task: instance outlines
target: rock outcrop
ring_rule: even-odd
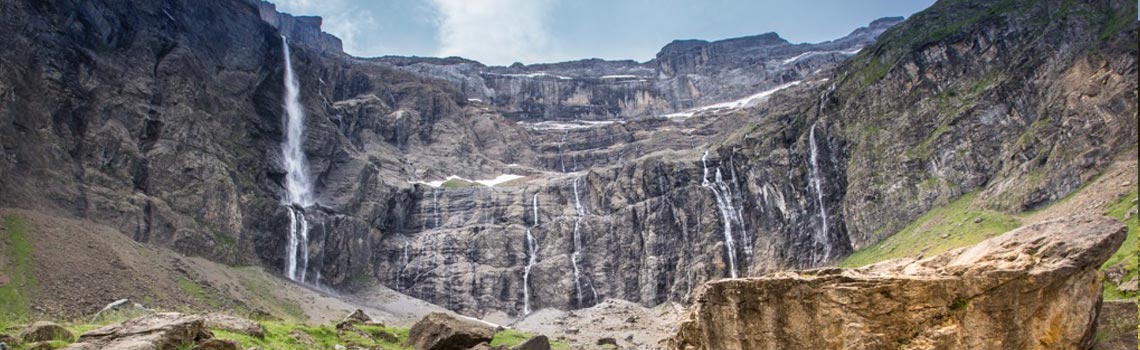
[[[203,316],[206,327],[210,329],[223,330],[258,338],[263,338],[265,334],[265,328],[259,323],[248,319],[217,313],[212,313]]]
[[[700,293],[690,315],[670,343],[672,349],[914,349],[1086,349],[1092,345],[1102,293],[1101,277],[1098,268],[1117,250],[1127,235],[1124,225],[1105,217],[1070,217],[1031,225],[979,243],[921,260],[904,259],[888,261],[854,270],[828,269],[778,273],[758,278],[721,280],[707,284]]]
[[[177,349],[197,344],[213,338],[213,334],[206,328],[204,319],[200,316],[177,313],[158,313],[133,319],[87,332],[81,335],[79,341],[64,348],[71,350],[162,350]]]
[[[70,342],[75,339],[74,335],[68,330],[62,326],[52,322],[40,321],[32,324],[27,327],[19,333],[18,338],[25,343],[29,343],[58,340]]]
[[[475,322],[470,320],[462,320],[446,313],[432,312],[413,325],[409,332],[408,343],[418,350],[465,350],[491,341],[495,332],[494,328],[489,325]]]

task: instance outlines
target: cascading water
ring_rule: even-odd
[[[314,204],[312,185],[308,171],[308,166],[303,147],[304,129],[304,111],[299,99],[299,84],[292,67],[289,47],[286,38],[282,36],[285,66],[285,86],[284,107],[285,141],[282,146],[283,161],[286,172],[285,183],[286,194],[283,203],[286,207],[290,218],[286,273],[287,278],[304,283],[308,264],[309,225],[304,210]]]
[[[732,231],[733,223],[741,223],[742,221],[732,203],[730,190],[727,185],[723,182],[720,169],[716,167],[715,178],[715,183],[709,181],[707,163],[708,152],[707,149],[701,159],[703,168],[702,186],[708,188],[713,192],[718,209],[722,215],[722,221],[724,237],[731,277],[736,279],[738,276],[736,250]],[[743,242],[747,245],[751,242]]]
[[[528,258],[527,264],[524,268],[523,284],[524,316],[531,313],[530,305],[529,282],[529,278],[530,272],[537,259],[537,251],[535,239],[533,238],[531,227],[526,230],[526,238]],[[532,198],[533,221],[532,228],[537,227],[539,223],[537,204],[538,194],[536,193]]]
[[[819,208],[819,217],[821,222],[820,229],[817,233],[814,238],[816,249],[813,249],[813,263],[818,264],[828,260],[832,254],[832,249],[828,235],[829,230],[828,215],[823,197],[822,183],[822,179],[819,173],[818,158],[818,150],[816,142],[815,133],[818,121],[811,126],[809,133],[810,161],[811,170],[810,173],[810,182],[816,191],[817,204]]]
[[[575,203],[575,210],[576,216],[573,228],[573,251],[571,256],[577,300],[579,306],[585,306],[583,299],[584,294],[581,281],[582,279],[579,264],[580,255],[583,249],[580,236],[580,229],[581,223],[585,215],[585,211],[581,204],[578,188],[578,182],[580,178],[575,178],[573,182],[573,187]],[[592,294],[591,302],[597,301],[597,293],[591,282],[590,287]]]

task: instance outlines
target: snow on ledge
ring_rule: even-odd
[[[410,180],[406,183],[413,184],[421,184],[436,188],[441,187],[445,182],[453,180],[459,180],[470,183],[476,183],[488,187],[494,187],[497,185],[507,182],[525,177],[526,176],[511,174],[503,174],[491,179],[485,179],[473,180],[454,175],[449,176],[443,180],[430,181],[416,180]]]
[[[770,89],[738,100],[719,103],[695,108],[680,112],[662,115],[661,117],[672,119],[678,118],[682,119],[691,117],[697,113],[714,110],[728,110],[739,109],[751,106],[764,101],[773,94],[779,91],[802,83],[802,81],[795,81],[783,84]]]

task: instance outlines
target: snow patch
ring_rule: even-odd
[[[800,84],[803,81],[795,81],[777,86],[773,88],[738,100],[714,104],[700,107],[684,111],[662,115],[661,117],[672,119],[680,119],[689,118],[698,113],[715,110],[724,110],[739,109],[755,105],[765,100],[773,94],[781,90]]]
[[[833,54],[852,55],[856,54],[863,48],[861,47],[852,50],[842,51],[843,50],[829,51],[811,51],[802,53],[792,58],[786,59],[781,63],[785,65],[793,63],[803,59],[815,56],[829,54]]]
[[[569,121],[546,121],[530,123],[531,122],[519,122],[520,125],[531,130],[561,130],[584,129],[609,125],[620,122],[616,120],[603,120],[599,121],[587,120],[571,120]]]
[[[413,184],[420,184],[438,188],[442,186],[445,182],[453,180],[458,180],[470,183],[477,183],[484,186],[491,187],[507,182],[525,177],[525,176],[513,174],[503,174],[491,179],[483,179],[473,180],[454,175],[449,176],[443,180],[430,181],[418,180],[410,180],[406,183]]]

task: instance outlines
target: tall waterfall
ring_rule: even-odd
[[[282,41],[285,64],[285,86],[283,123],[285,124],[285,139],[282,145],[283,161],[286,172],[285,183],[286,194],[283,203],[287,209],[290,219],[287,255],[286,277],[295,281],[304,282],[308,264],[309,225],[304,210],[314,204],[313,191],[303,146],[304,136],[304,111],[299,99],[299,84],[293,70],[287,38],[282,35]]]
[[[709,181],[709,171],[707,164],[708,153],[707,149],[701,159],[703,168],[702,186],[710,189],[714,195],[718,209],[722,215],[722,221],[725,243],[730,270],[731,277],[736,279],[739,275],[737,265],[737,260],[735,244],[732,231],[733,223],[742,223],[739,212],[733,207],[730,189],[723,181],[719,167],[715,169],[715,182]],[[752,244],[749,242],[744,242],[744,244]]]
[[[529,287],[529,278],[531,270],[537,259],[537,253],[536,242],[532,234],[531,228],[526,228],[526,238],[528,258],[527,264],[524,268],[523,284],[524,302],[524,315],[531,313]],[[532,198],[533,221],[534,220],[532,227],[537,227],[539,223],[537,205],[538,199],[538,195],[536,192]]]
[[[581,242],[580,231],[581,223],[585,215],[585,211],[581,204],[578,188],[578,182],[580,178],[575,178],[573,182],[573,187],[575,203],[575,211],[576,215],[573,228],[573,251],[571,256],[577,300],[579,306],[584,306],[583,297],[584,293],[581,281],[582,279],[579,265],[578,264],[583,247]],[[590,282],[590,288],[592,295],[591,302],[597,301],[597,291]]]
[[[821,224],[820,229],[814,237],[816,248],[812,250],[819,253],[813,253],[813,263],[817,264],[826,261],[830,258],[832,249],[828,235],[829,230],[828,215],[825,202],[823,196],[822,183],[818,163],[818,148],[816,142],[815,133],[818,122],[812,124],[809,133],[810,157],[810,182],[815,189]],[[822,253],[822,256],[817,254]]]

